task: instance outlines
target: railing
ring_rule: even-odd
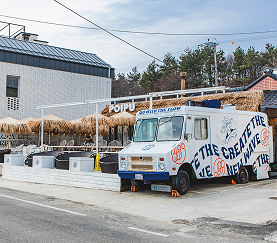
[[[43,150],[45,151],[50,150],[54,151],[58,150],[67,151],[91,151],[96,150],[97,147],[95,145],[93,146],[55,146],[43,145]],[[124,148],[124,146],[98,146],[99,151],[102,152],[109,153],[113,153]],[[112,151],[105,151],[107,150],[114,150]]]

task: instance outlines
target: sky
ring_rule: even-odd
[[[277,31],[276,20],[277,0],[170,0],[57,0],[92,22],[107,30],[123,30],[148,32],[192,34],[194,35],[157,35],[126,33],[110,31],[115,35],[158,59],[162,60],[166,53],[171,53],[178,59],[187,48],[194,49],[209,40],[218,43],[217,50],[222,49],[226,55],[235,51],[238,46],[242,47],[245,51],[252,45],[258,52],[263,51],[267,42],[276,45],[277,40]],[[12,17],[63,24],[90,27],[96,27],[52,0],[0,0],[0,21],[22,25],[26,26],[26,32],[38,34],[40,40],[48,41],[50,45],[87,52],[95,54],[115,68],[115,73],[129,73],[135,65],[140,72],[146,71],[147,66],[155,59],[135,49],[104,31],[60,26],[37,23],[13,18]],[[276,31],[267,33],[232,35],[218,35],[222,34],[261,32]],[[162,64],[158,60],[156,64]],[[7,34],[2,31],[0,34]]]

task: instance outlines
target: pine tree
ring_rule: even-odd
[[[142,77],[139,83],[147,92],[151,91],[155,82],[162,76],[162,72],[158,69],[158,66],[155,62],[155,60],[151,62],[147,68],[146,73],[145,71],[142,75]]]

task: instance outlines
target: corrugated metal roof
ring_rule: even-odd
[[[19,53],[29,55],[59,60],[67,61],[77,63],[109,68],[111,66],[105,62],[95,54],[88,53],[79,51],[62,48],[53,46],[36,43],[20,40],[11,38],[1,37],[0,35],[0,50],[11,52]]]
[[[267,106],[273,105],[277,105],[277,90],[265,90],[264,93],[264,99],[262,103],[262,107]]]

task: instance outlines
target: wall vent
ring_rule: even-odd
[[[8,110],[19,110],[19,98],[8,98]]]

